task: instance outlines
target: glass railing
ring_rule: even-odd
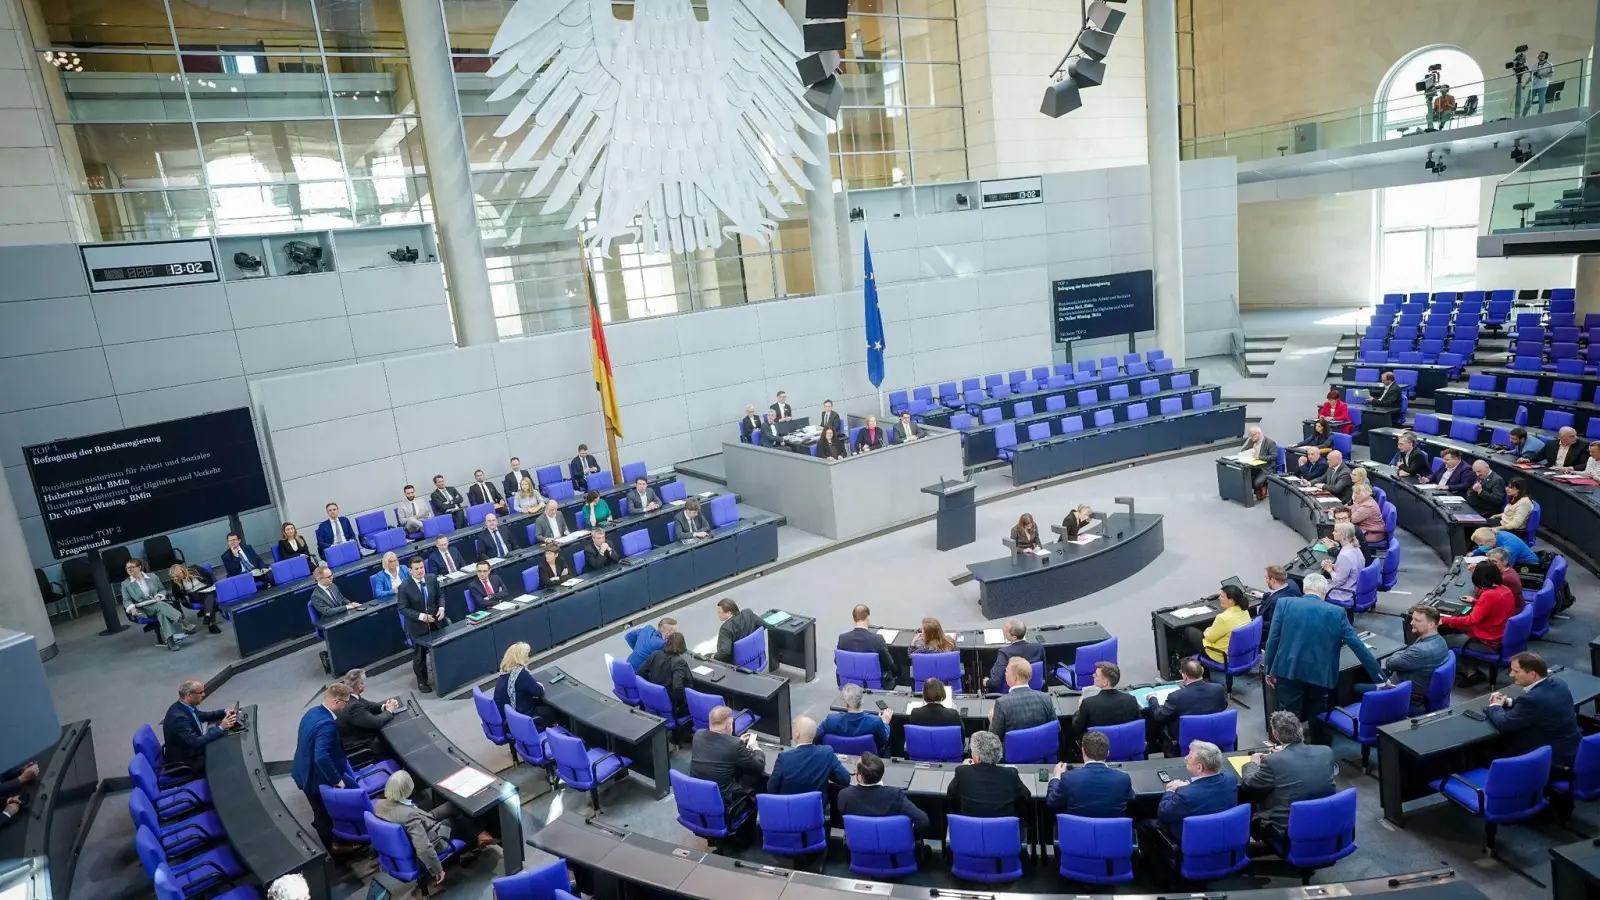
[[[1501,179],[1496,186],[1488,230],[1492,234],[1592,228],[1600,228],[1600,183],[1590,188],[1586,198],[1584,171],[1594,171],[1591,160],[1600,163],[1600,152],[1590,154],[1589,130],[1596,126],[1598,111],[1570,128],[1556,140],[1538,150],[1535,156]]]
[[[1182,159],[1196,159],[1232,156],[1246,162],[1305,152],[1391,140],[1429,127],[1426,101],[1422,93],[1270,125],[1183,141]],[[1474,83],[1450,85],[1458,110],[1441,126],[1447,130],[1516,117],[1525,87],[1519,92],[1515,76],[1509,75]],[[1584,107],[1589,60],[1577,60],[1554,66],[1543,112],[1548,113]],[[1304,147],[1297,140],[1297,128],[1310,133]]]

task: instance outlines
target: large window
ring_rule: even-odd
[[[1375,98],[1378,108],[1374,121],[1375,140],[1392,139],[1401,132],[1428,126],[1428,102],[1424,94],[1416,89],[1417,83],[1424,81],[1431,66],[1439,64],[1440,84],[1449,88],[1449,93],[1456,101],[1458,111],[1465,112],[1470,105],[1478,109],[1474,98],[1481,100],[1484,93],[1484,77],[1481,69],[1471,57],[1459,48],[1443,45],[1420,48],[1403,58],[1390,70]],[[1481,124],[1481,112],[1452,119],[1449,128]]]
[[[1470,178],[1451,181],[1438,181],[1384,189],[1380,193],[1380,292],[1451,291],[1474,288],[1476,272],[1476,241],[1479,212],[1479,179]]]

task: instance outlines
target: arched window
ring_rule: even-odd
[[[1424,80],[1431,65],[1440,64],[1440,83],[1449,86],[1459,109],[1467,108],[1470,96],[1482,97],[1484,80],[1481,68],[1468,54],[1459,48],[1446,45],[1434,45],[1413,51],[1394,65],[1382,82],[1375,98],[1378,109],[1374,117],[1375,139],[1382,140],[1393,138],[1403,130],[1427,126],[1427,102],[1422,92],[1416,89],[1416,84]],[[1482,117],[1480,113],[1454,120],[1452,127],[1480,124]]]

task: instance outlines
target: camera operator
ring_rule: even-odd
[[[1536,63],[1529,69],[1525,68],[1531,75],[1530,83],[1526,93],[1523,97],[1518,116],[1525,116],[1531,113],[1533,105],[1537,104],[1537,114],[1543,114],[1545,110],[1547,92],[1549,81],[1553,74],[1553,67],[1549,61],[1549,51],[1540,50]]]
[[[1457,103],[1450,91],[1450,85],[1441,85],[1431,108],[1431,114],[1435,123],[1433,127],[1442,130],[1453,118],[1457,109]]]
[[[1436,123],[1434,110],[1436,94],[1440,85],[1442,64],[1433,64],[1428,67],[1425,77],[1417,86],[1424,94],[1428,131],[1434,131],[1440,126]]]

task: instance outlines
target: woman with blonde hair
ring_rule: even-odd
[[[1092,520],[1092,508],[1088,503],[1078,504],[1074,510],[1068,513],[1063,522],[1063,526],[1066,530],[1065,540],[1076,540],[1080,533]]]
[[[545,506],[546,499],[540,494],[531,478],[523,475],[517,492],[511,499],[511,505],[514,512],[531,514],[536,513]]]
[[[278,560],[285,560],[297,555],[306,557],[311,569],[315,569],[320,563],[307,540],[299,536],[295,524],[285,522],[281,527],[281,538],[276,547]]]
[[[435,885],[442,884],[445,876],[439,854],[447,848],[458,835],[463,839],[476,832],[476,846],[468,849],[479,850],[497,843],[497,838],[490,831],[482,829],[474,819],[457,812],[453,804],[446,802],[429,811],[419,808],[411,798],[415,788],[415,781],[408,771],[400,770],[389,776],[384,786],[382,798],[373,803],[373,814],[379,819],[403,826],[418,860],[427,870]]]
[[[507,648],[502,658],[494,690],[494,700],[498,708],[514,710],[519,713],[537,719],[542,727],[553,721],[552,709],[540,702],[544,695],[544,688],[528,668],[531,649],[527,642],[516,642]]]
[[[169,579],[174,600],[182,610],[192,602],[203,604],[202,620],[212,634],[220,633],[221,629],[216,625],[216,594],[214,589],[215,577],[206,569],[199,566],[191,568],[183,564],[175,564],[169,570]]]
[[[388,598],[396,596],[399,586],[408,577],[402,572],[397,554],[389,550],[382,558],[380,571],[374,574],[371,581],[373,590],[374,600],[381,601]]]
[[[933,617],[925,617],[918,632],[913,635],[910,652],[915,653],[924,653],[949,652],[956,649],[956,642],[943,631],[940,621]]]
[[[1387,544],[1388,536],[1381,509],[1375,499],[1370,485],[1364,482],[1355,484],[1352,489],[1351,521],[1361,532],[1366,544],[1381,546]]]

